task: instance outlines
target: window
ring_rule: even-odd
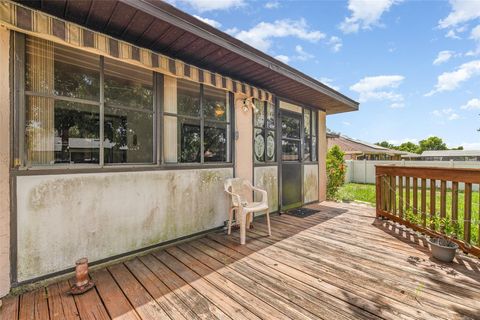
[[[254,113],[254,157],[256,163],[272,162],[276,162],[276,147],[275,130],[276,126],[275,119],[275,106],[270,103],[261,101],[256,99],[254,102],[255,106]]]
[[[100,60],[98,56],[78,51],[43,40],[27,36],[26,45],[25,86],[26,97],[25,134],[26,156],[27,165],[50,165],[60,163],[99,163],[100,131]]]
[[[26,99],[25,122],[25,136],[26,162],[27,166],[35,166],[61,164],[100,164],[102,151],[104,156],[104,163],[154,163],[154,133],[153,72],[106,58],[102,69],[102,57],[48,41],[32,37],[26,37],[25,87]],[[103,116],[101,112],[101,101],[105,101]],[[101,141],[101,127],[105,138]]]
[[[211,87],[180,79],[165,77],[164,114],[164,155],[166,163],[185,163],[230,162],[231,137],[230,116],[230,100],[228,92]]]
[[[109,59],[105,59],[104,70],[105,113],[104,118],[104,155],[105,163],[154,163],[154,158],[154,130],[153,79],[153,72],[145,69],[133,68],[130,65]]]
[[[317,112],[309,109],[304,109],[304,136],[303,161],[317,161]]]

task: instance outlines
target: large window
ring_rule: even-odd
[[[25,74],[26,109],[25,118],[25,145],[27,166],[37,166],[80,163],[89,164],[101,164],[102,154],[106,163],[154,163],[154,115],[153,92],[153,72],[108,59],[104,60],[99,56],[48,41],[32,37],[26,37]]]
[[[255,107],[254,112],[254,158],[256,163],[275,162],[276,160],[276,147],[275,130],[276,126],[275,119],[275,106],[272,104],[258,100],[254,100]]]
[[[164,115],[164,155],[166,163],[192,163],[215,162],[230,162],[231,137],[230,110],[230,97],[228,92],[211,87],[198,84],[193,82],[169,77],[165,77]]]

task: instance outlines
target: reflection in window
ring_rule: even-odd
[[[109,59],[105,59],[105,85],[104,158],[105,163],[153,163],[154,127],[153,96],[153,73],[145,69],[133,68],[127,64]]]
[[[275,107],[273,104],[255,99],[254,102],[255,106],[254,113],[254,158],[256,163],[271,162],[276,161],[276,152],[275,129]]]
[[[50,165],[58,163],[99,163],[99,102],[99,57],[91,54],[82,52],[44,40],[31,37],[26,37],[25,85],[27,94],[26,101],[25,126],[26,160],[28,165]],[[69,102],[69,98],[75,98],[86,103]]]
[[[304,109],[304,142],[303,147],[304,145],[303,154],[303,160],[306,161],[310,161],[311,159],[311,145],[312,141],[311,130],[311,110],[307,109]]]
[[[214,88],[208,86],[204,86],[204,108],[203,112],[206,119],[209,119],[221,121],[227,121],[229,118],[229,110],[227,107],[227,92]]]
[[[198,117],[200,116],[200,85],[196,83],[189,81],[179,79],[177,82],[177,113],[180,115],[184,115]]]
[[[25,87],[26,91],[26,133],[27,165],[49,165],[59,163],[100,163],[100,148],[103,143],[104,163],[154,163],[154,135],[153,72],[109,59],[105,59],[104,68],[104,91],[100,90],[101,57],[96,55],[33,37],[26,37]],[[102,98],[105,103],[103,120],[100,124],[100,102]],[[104,141],[100,141],[100,126],[104,128]]]
[[[98,163],[100,142],[99,135],[99,108],[95,106],[58,100],[47,98],[31,96],[27,98],[26,127],[27,159],[31,165],[45,165],[59,163]],[[41,118],[37,117],[41,114]]]
[[[293,117],[282,117],[282,137],[285,138],[300,138],[300,124],[301,122],[299,118]]]
[[[300,160],[300,153],[299,155],[300,147],[300,141],[282,140],[282,160],[285,161],[296,161]]]
[[[231,138],[230,121],[230,105],[227,92],[203,85],[184,80],[180,80],[170,77],[164,77],[165,88],[164,103],[165,107],[164,118],[164,159],[168,163],[230,162],[230,142]]]
[[[104,126],[104,163],[153,163],[153,113],[141,112],[137,112],[120,108],[115,108],[105,107]]]
[[[201,136],[200,121],[196,120],[182,119],[181,118],[179,128],[179,135],[180,139],[179,150],[180,157],[179,162],[189,163],[201,161]]]
[[[225,124],[214,123],[210,123],[206,122],[204,129],[204,162],[228,162],[228,141],[230,134],[229,125]]]

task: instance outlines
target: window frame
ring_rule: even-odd
[[[12,117],[12,134],[11,161],[13,172],[17,175],[60,174],[68,173],[113,172],[163,170],[218,168],[234,168],[236,162],[235,149],[236,133],[234,99],[234,93],[214,87],[226,93],[230,116],[229,121],[207,120],[207,122],[227,124],[230,128],[228,152],[230,157],[229,162],[204,162],[203,148],[204,150],[203,128],[204,120],[202,120],[201,155],[202,162],[184,163],[179,162],[173,163],[166,163],[163,156],[164,138],[163,134],[164,124],[164,115],[169,114],[164,112],[164,73],[152,71],[153,109],[153,130],[152,134],[153,146],[153,163],[104,163],[104,152],[104,120],[105,105],[104,82],[105,78],[104,69],[104,58],[112,58],[97,54],[99,58],[100,85],[99,101],[51,95],[44,95],[48,98],[99,106],[99,136],[100,142],[99,163],[70,163],[50,165],[27,165],[26,139],[25,135],[26,105],[28,94],[34,94],[26,91],[25,75],[26,65],[26,39],[29,35],[14,31],[11,36],[12,42],[10,53],[13,62],[10,67],[12,75],[11,79],[12,97],[11,101]],[[203,83],[192,81],[201,85],[201,102],[203,111]],[[132,69],[141,67],[131,64]],[[80,47],[72,49],[83,51]],[[43,96],[40,92],[37,96]]]
[[[177,162],[166,162],[162,159],[163,164],[168,167],[177,166],[196,166],[200,165],[205,166],[212,166],[229,164],[233,166],[235,157],[234,154],[234,145],[235,141],[234,136],[234,101],[233,94],[229,91],[216,88],[215,89],[225,92],[227,105],[229,118],[225,121],[206,118],[204,114],[205,96],[205,83],[198,83],[200,91],[200,109],[199,116],[186,115],[182,115],[178,113],[166,112],[162,107],[162,125],[165,117],[172,117],[177,119],[177,130],[180,119],[186,119],[200,122],[200,162],[180,162],[180,152],[177,153]],[[230,133],[228,136],[229,141],[227,149],[227,156],[229,155],[229,161],[205,162],[205,144],[204,134],[205,130],[205,123],[209,123],[220,124],[230,126]],[[177,148],[182,147],[179,143],[179,137],[177,137]],[[197,84],[197,82],[189,80],[183,80],[186,81],[193,82]]]
[[[302,155],[302,163],[314,164],[318,163],[318,111],[310,107],[302,107],[302,151],[301,149]],[[310,127],[309,125],[310,133],[309,141],[310,153],[308,159],[305,159],[304,157],[305,131],[305,111],[308,111],[310,114]],[[313,146],[315,145],[315,150],[316,156],[313,160]],[[316,118],[315,120],[316,126],[316,130],[313,130],[313,126],[314,118]],[[315,144],[313,141],[315,137]]]
[[[278,141],[279,137],[277,128],[279,127],[278,120],[278,109],[276,103],[270,103],[267,101],[256,99],[262,103],[264,115],[263,124],[261,127],[256,125],[255,116],[255,111],[252,112],[252,152],[253,162],[254,166],[269,166],[278,164]],[[264,146],[264,161],[257,161],[255,153],[255,131],[258,129],[263,130]],[[269,131],[273,133],[275,138],[274,149],[274,160],[267,160],[267,138]],[[269,103],[273,109],[274,124],[274,128],[269,128],[267,124],[267,118],[268,120],[267,112]],[[253,102],[255,104],[255,98]]]

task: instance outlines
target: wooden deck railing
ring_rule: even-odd
[[[456,230],[452,240],[458,244],[463,251],[480,257],[480,197],[478,192],[473,192],[474,187],[480,184],[480,169],[437,168],[393,166],[376,166],[376,212],[378,217],[383,217],[399,223],[430,236],[445,236],[445,225],[453,226]],[[435,223],[442,220],[443,224]]]

